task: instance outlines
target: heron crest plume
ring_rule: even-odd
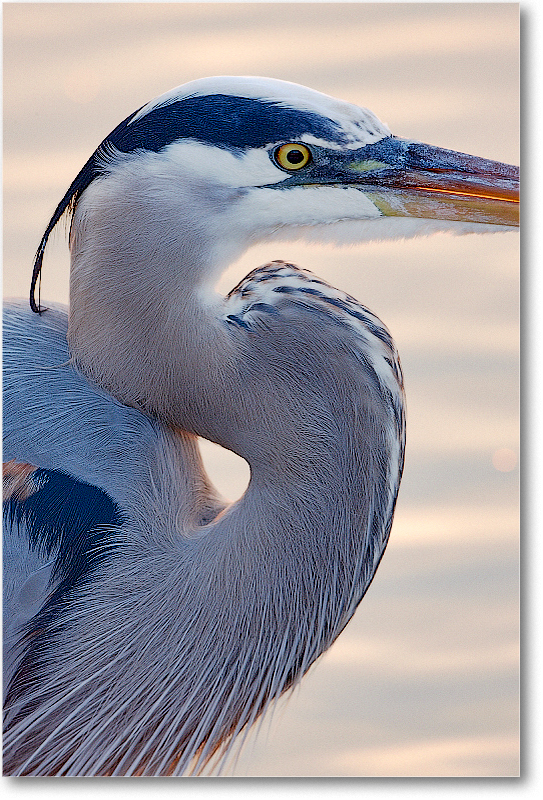
[[[514,228],[518,223],[518,171],[514,167],[394,136],[370,111],[288,82],[262,78],[222,77],[200,80],[175,88],[132,113],[105,138],[77,175],[50,219],[35,257],[29,309],[15,303],[6,311],[4,402],[9,574],[7,600],[5,772],[14,775],[183,775],[218,768],[273,701],[294,686],[343,630],[370,585],[389,538],[404,461],[405,425],[403,382],[398,353],[387,327],[359,301],[288,262],[278,260],[252,271],[224,298],[213,289],[221,272],[255,242],[325,231],[337,239],[385,238],[435,230],[484,231]],[[36,294],[49,235],[64,214],[71,215],[70,308],[41,306]],[[232,504],[220,497],[204,472],[196,437],[216,442],[248,460],[252,475],[244,495]]]

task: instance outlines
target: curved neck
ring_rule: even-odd
[[[122,400],[148,408],[174,424],[222,443],[250,461],[251,483],[241,500],[222,511],[191,453],[192,442],[179,435],[173,460],[166,440],[158,448],[152,477],[138,507],[130,510],[118,545],[74,603],[63,608],[63,636],[45,642],[36,683],[23,686],[15,707],[23,710],[11,733],[31,772],[49,774],[51,765],[69,775],[164,775],[204,768],[210,759],[227,754],[237,734],[250,726],[267,707],[298,680],[342,631],[368,586],[388,539],[401,468],[401,434],[392,408],[383,403],[375,373],[366,370],[326,331],[327,356],[316,365],[317,352],[310,346],[322,333],[322,322],[272,315],[267,325],[252,329],[249,345],[244,329],[221,324],[216,308],[203,302],[198,285],[185,295],[163,280],[160,291],[131,293],[114,272],[127,264],[126,260],[98,258],[84,247],[77,231],[73,239],[76,287],[88,287],[88,320],[83,307],[72,308],[71,333],[76,359],[84,361],[87,330],[92,346],[85,371]],[[109,271],[115,286],[115,316],[98,287]],[[174,484],[184,468],[188,473],[181,505]],[[78,271],[93,257],[94,279]],[[220,513],[207,525],[208,513]],[[140,309],[134,295],[147,303]]]
[[[108,181],[87,190],[74,217],[69,341],[73,356],[83,372],[123,402],[153,413],[168,424],[220,443],[248,460],[252,480],[244,496],[208,524],[198,527],[188,511],[182,520],[165,512],[161,519],[176,523],[166,530],[153,519],[152,530],[136,527],[125,549],[133,548],[127,563],[138,563],[128,575],[111,564],[115,574],[104,581],[104,592],[119,592],[121,606],[134,597],[144,604],[146,620],[160,620],[159,638],[172,644],[169,661],[191,654],[189,667],[164,683],[162,649],[150,657],[137,682],[143,696],[160,687],[160,702],[152,719],[140,719],[151,731],[150,739],[119,749],[113,732],[108,742],[116,764],[137,770],[187,769],[196,757],[201,765],[263,711],[270,702],[298,680],[343,629],[370,582],[388,539],[401,468],[401,433],[393,409],[383,402],[376,375],[362,369],[347,345],[328,341],[325,356],[314,345],[323,335],[321,318],[271,316],[248,337],[243,328],[224,324],[224,301],[211,294],[210,283],[235,251],[228,246],[219,260],[209,231],[203,231],[197,216],[179,231],[180,208],[162,208],[136,189],[123,195],[122,214],[113,216],[116,204],[107,202]],[[112,684],[137,723],[146,708],[123,673],[124,662],[139,663],[139,652],[152,650],[133,625],[139,613],[125,614],[115,634],[135,656],[120,664],[104,665],[104,686]],[[175,741],[175,749],[154,755],[151,741]],[[149,230],[139,231],[130,220],[147,220]],[[179,594],[178,605],[171,608],[173,586]],[[99,599],[89,598],[89,615]],[[159,231],[160,243],[149,234]],[[107,244],[121,241],[120,250]],[[324,338],[337,335],[331,327]],[[129,581],[138,580],[137,592]]]

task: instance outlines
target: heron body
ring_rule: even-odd
[[[224,298],[212,290],[219,274],[250,245],[264,239],[304,234],[320,225],[334,237],[403,235],[449,228],[489,230],[516,224],[517,170],[508,166],[396,138],[370,112],[295,85],[263,78],[215,78],[189,83],[149,103],[118,126],[88,160],[54,213],[37,252],[29,309],[17,302],[6,309],[4,335],[6,358],[4,385],[6,563],[6,705],[5,772],[16,775],[164,775],[198,773],[220,761],[272,702],[297,682],[344,628],[370,584],[389,537],[403,465],[405,434],[403,383],[397,351],[385,325],[358,301],[294,265],[277,261],[253,271]],[[34,295],[49,234],[65,212],[72,213],[70,307],[41,308]],[[252,478],[243,496],[231,505],[219,497],[204,472],[197,444],[198,435],[218,443],[248,460]]]

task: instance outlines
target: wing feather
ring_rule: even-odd
[[[4,652],[5,686],[9,687],[13,675],[31,660],[39,648],[39,641],[58,612],[64,598],[106,555],[113,545],[112,533],[122,525],[124,515],[105,491],[57,470],[43,469],[30,464],[11,460],[3,465],[4,513]]]

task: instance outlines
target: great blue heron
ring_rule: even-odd
[[[32,279],[31,310],[18,303],[8,307],[5,334],[6,557],[6,706],[5,771],[14,775],[163,775],[197,773],[227,754],[233,741],[280,695],[295,684],[343,630],[371,582],[389,536],[403,464],[404,400],[399,360],[389,332],[376,316],[349,296],[288,263],[274,262],[253,271],[224,298],[213,292],[214,281],[230,262],[255,241],[327,224],[339,238],[343,224],[356,224],[359,239],[446,229],[485,230],[518,225],[518,169],[395,137],[371,112],[293,84],[264,78],[222,77],[191,82],[157,98],[126,119],[97,147],[60,202],[40,243]],[[71,214],[71,307],[38,308],[35,291],[47,238],[64,213]],[[211,487],[200,460],[196,436],[212,440],[242,456],[250,464],[251,480],[242,498],[228,506]]]

